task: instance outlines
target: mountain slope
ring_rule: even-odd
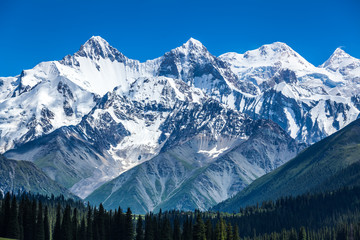
[[[240,129],[245,127],[245,135],[240,134],[238,138],[232,133],[229,138],[219,132],[217,142],[206,130],[212,126],[211,122],[201,130],[189,135],[189,128],[178,135],[186,138],[176,145],[166,148],[158,156],[131,169],[110,182],[105,184],[96,190],[86,199],[94,203],[103,203],[106,208],[115,208],[118,203],[123,207],[131,207],[136,213],[142,213],[174,208],[183,210],[206,209],[238,192],[258,177],[282,164],[296,154],[301,147],[274,123],[267,121],[253,121],[245,120],[244,124],[239,125]],[[234,123],[227,121],[226,125]],[[267,142],[263,139],[272,139]],[[218,114],[214,108],[214,114]],[[222,113],[220,116],[227,116]]]
[[[68,191],[64,188],[60,186],[52,180],[44,173],[33,164],[29,162],[25,161],[17,161],[8,159],[0,155],[0,190],[3,194],[10,191],[16,193],[19,191],[23,191],[42,194],[50,196],[52,194],[57,195],[61,194],[68,198],[73,198],[74,196]]]
[[[53,180],[59,184],[69,189],[75,194],[81,197],[89,193],[94,189],[113,177],[117,176],[118,172],[116,166],[118,165],[110,156],[105,154],[97,149],[83,138],[77,129],[73,127],[63,127],[49,134],[27,143],[18,148],[5,153],[6,157],[19,160],[22,159],[32,162],[44,172]]]
[[[234,197],[214,207],[214,210],[227,211],[236,211],[241,206],[252,205],[267,200],[274,200],[283,196],[287,196],[291,195],[295,196],[303,193],[330,190],[336,189],[343,186],[349,186],[359,184],[357,177],[359,172],[353,170],[359,168],[360,140],[360,120],[356,120],[338,132],[311,146],[306,149],[290,161],[272,172],[254,181],[251,185]]]

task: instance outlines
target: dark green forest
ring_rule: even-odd
[[[0,195],[0,237],[29,240],[111,240],[115,239],[134,240],[215,240],[264,239],[289,239],[293,240],[302,239],[360,239],[360,187],[353,187],[325,193],[313,194],[307,194],[296,197],[285,197],[274,202],[270,201],[240,209],[235,213],[204,212],[196,211],[192,212],[170,211],[140,215],[132,214],[130,209],[124,210],[120,208],[108,211],[102,205],[94,206],[60,196],[60,197],[37,195],[27,193],[15,194],[8,193],[4,196]]]

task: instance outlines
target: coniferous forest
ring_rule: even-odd
[[[124,210],[120,208],[108,211],[102,205],[94,206],[62,197],[35,195],[27,193],[15,194],[8,193],[4,196],[0,195],[0,236],[12,239],[37,240],[111,240],[115,239],[134,240],[212,240],[269,239],[360,239],[360,187],[344,188],[337,191],[317,194],[281,198],[274,202],[270,201],[240,209],[237,213],[202,212],[198,211],[191,212],[173,211],[160,212],[156,214],[137,215],[132,213],[130,209]]]

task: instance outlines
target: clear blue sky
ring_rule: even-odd
[[[21,70],[32,68],[41,61],[58,60],[77,51],[84,42],[93,35],[100,35],[116,48],[129,57],[143,61],[158,57],[193,37],[201,41],[213,55],[218,55],[231,51],[242,53],[268,43],[279,41],[286,43],[313,64],[318,65],[325,61],[337,47],[342,46],[344,50],[355,57],[360,58],[360,0],[323,1],[311,0],[272,0],[216,0],[137,0],[115,1],[104,0],[100,1],[86,0],[0,0],[0,76],[12,76],[20,74]]]

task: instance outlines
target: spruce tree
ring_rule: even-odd
[[[44,224],[43,215],[43,211],[41,202],[39,202],[38,207],[36,227],[35,239],[38,240],[45,240]]]
[[[19,225],[18,218],[18,208],[16,198],[17,197],[13,196],[11,206],[9,219],[5,219],[9,221],[8,222],[7,237],[17,239],[20,237]]]
[[[153,236],[154,240],[156,240],[160,239],[161,235],[160,229],[160,225],[158,221],[158,217],[157,219],[154,215],[152,219],[152,220]]]
[[[234,232],[233,237],[234,235],[234,240],[240,240],[239,232],[239,228],[236,224],[234,230]]]
[[[194,224],[193,231],[193,240],[206,240],[206,231],[204,223],[201,217],[200,213],[198,213],[196,217],[196,223]]]
[[[24,239],[24,235],[23,222],[23,214],[24,216],[23,212],[25,203],[24,198],[25,197],[21,197],[21,200],[19,204],[18,213],[19,230],[19,239],[22,240]],[[20,192],[18,196],[20,197]]]
[[[4,214],[5,216],[5,204],[3,198],[2,198],[0,211],[0,236],[5,236],[4,229],[5,219],[3,218],[5,218]],[[0,195],[2,196],[2,194]]]
[[[178,218],[176,215],[174,222],[173,240],[181,240],[181,234],[180,223]]]
[[[50,227],[49,223],[48,208],[49,207],[45,206],[44,215],[44,239],[46,240],[50,240]]]
[[[145,240],[154,240],[154,235],[152,223],[152,214],[150,214],[145,216]]]
[[[126,214],[125,228],[124,239],[127,240],[133,240],[134,232],[132,218],[132,213],[130,209],[131,208],[128,208]]]
[[[53,235],[53,240],[62,240],[62,236],[61,221],[61,208],[60,203],[58,203],[56,217],[55,225]]]
[[[218,240],[226,240],[226,227],[225,222],[221,217],[220,220],[217,221],[215,231],[215,239]]]
[[[78,226],[77,228],[78,221],[77,217],[78,213],[77,212],[77,208],[74,208],[73,214],[72,225],[72,239],[74,240],[78,240]]]
[[[25,240],[32,240],[33,238],[33,227],[32,210],[31,203],[27,195],[25,198],[22,212],[23,214],[22,221],[23,219],[23,236]]]
[[[171,229],[171,225],[169,220],[167,216],[165,216],[162,222],[161,233],[160,232],[161,240],[171,240],[172,234]]]
[[[307,240],[306,232],[305,227],[301,227],[299,233],[299,235],[298,240]]]
[[[3,205],[3,217],[4,215],[3,225],[1,226],[3,230],[2,229],[3,236],[7,237],[9,232],[9,221],[11,214],[11,196],[9,192],[7,193],[6,193]]]
[[[83,217],[81,221],[81,224],[79,232],[79,240],[86,240],[87,238],[86,239],[87,234],[86,233],[86,229],[85,218]]]
[[[182,240],[192,240],[192,221],[190,217],[188,216],[187,216],[183,225]]]
[[[37,202],[34,197],[34,199],[32,201],[30,215],[30,224],[32,227],[32,239],[35,240],[36,240],[36,226],[37,210]]]
[[[61,226],[61,230],[63,238],[63,240],[72,240],[72,232],[71,213],[71,209],[69,205],[67,204],[65,208],[63,217]]]
[[[92,212],[92,207],[91,209],[90,205],[88,201],[88,205],[87,220],[87,231],[86,236],[87,234],[87,240],[93,240],[93,229]]]
[[[136,232],[136,240],[144,240],[143,224],[143,220],[140,214],[137,221]]]
[[[101,240],[105,239],[105,211],[103,206],[100,202],[99,208],[99,212],[98,210],[95,223],[97,227],[96,228],[98,233],[98,239]]]
[[[233,240],[233,231],[232,226],[229,222],[227,225],[226,234],[226,240]]]
[[[206,238],[207,240],[211,240],[212,239],[212,235],[213,229],[212,224],[210,219],[207,219],[205,226],[206,224]]]

